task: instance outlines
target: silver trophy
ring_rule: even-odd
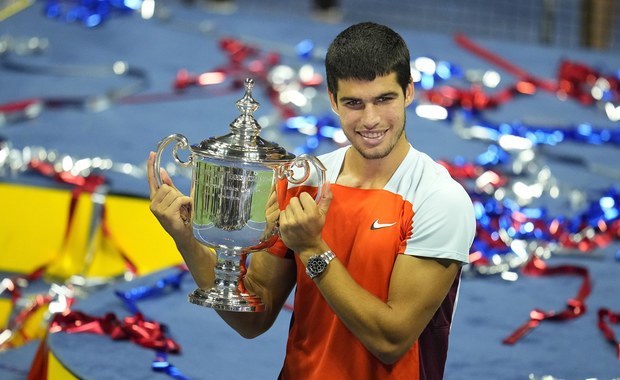
[[[249,253],[268,248],[276,242],[278,235],[277,220],[267,220],[265,214],[270,196],[274,190],[277,194],[278,209],[283,210],[286,190],[292,186],[303,186],[316,190],[316,202],[320,199],[325,181],[325,168],[316,157],[308,155],[295,156],[276,144],[262,139],[259,135],[261,128],[252,115],[260,105],[252,97],[253,79],[245,79],[245,95],[235,103],[241,114],[229,125],[230,133],[220,137],[211,137],[198,144],[190,146],[185,136],[178,134],[171,135],[161,140],[157,148],[154,170],[158,185],[162,185],[160,170],[161,156],[167,145],[174,142],[173,157],[176,164],[192,168],[191,196],[193,200],[191,218],[194,237],[201,243],[213,248],[217,255],[214,285],[209,289],[198,288],[189,294],[189,302],[219,310],[245,312],[258,312],[264,310],[264,305],[257,295],[249,293],[244,287],[243,280],[246,270],[246,260]],[[186,162],[178,157],[178,149],[190,149],[190,154]]]

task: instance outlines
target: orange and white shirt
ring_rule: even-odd
[[[358,189],[335,184],[343,163],[348,146],[318,157],[326,168],[333,195],[323,231],[323,238],[357,283],[380,299],[387,301],[391,274],[397,255],[402,254],[426,257],[451,259],[466,264],[475,232],[475,220],[471,199],[462,186],[452,179],[446,169],[424,154],[411,147],[406,157],[383,189]],[[376,359],[344,325],[331,309],[312,280],[306,275],[304,266],[295,255],[297,262],[297,282],[294,305],[284,364],[280,375],[280,379],[370,379],[429,379],[442,378],[447,354],[449,331],[459,283],[458,276],[442,305],[416,343],[399,361],[391,365],[386,365]],[[282,257],[291,257],[291,253],[280,241],[268,251]],[[305,186],[289,189],[289,197],[309,189]]]

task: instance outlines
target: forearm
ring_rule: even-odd
[[[295,284],[295,260],[279,258],[266,252],[257,252],[252,254],[247,274],[243,280],[247,291],[260,297],[265,306],[265,311],[248,313],[242,312],[231,312],[217,311],[224,321],[242,336],[249,339],[257,336],[268,330],[273,324]]]
[[[265,305],[265,310],[261,312],[250,312],[252,313],[240,312],[217,311],[221,318],[241,336],[247,339],[252,339],[266,332],[273,324],[283,305],[282,301],[277,301],[270,295],[271,293],[260,287],[260,285],[253,281],[251,276],[244,277],[244,284],[248,292],[259,296]]]
[[[416,325],[415,331],[403,331],[403,326],[411,326],[411,322],[403,321],[404,315],[393,308],[389,302],[385,302],[363,288],[351,277],[344,266],[336,259],[331,262],[326,272],[314,281],[315,282],[326,301],[341,321],[360,341],[373,355],[386,364],[390,364],[396,361],[410,349],[424,327]]]
[[[198,287],[207,290],[214,286],[215,275],[214,270],[217,260],[215,252],[211,249],[199,243],[196,239],[190,242],[177,243],[177,247]],[[264,320],[265,313],[230,312],[217,310],[216,311],[225,322],[242,336],[248,338],[252,338],[258,336],[268,328]],[[257,293],[247,277],[245,283],[248,291],[255,294]]]
[[[374,356],[386,363],[393,363],[412,347],[421,330],[411,328],[412,323],[409,317],[415,317],[413,305],[396,302],[400,307],[397,311],[392,304],[381,299],[369,292],[357,283],[337,258],[327,265],[327,270],[313,280],[324,298],[341,321]],[[308,193],[302,193],[297,197],[291,198],[287,207],[280,215],[280,230],[283,242],[293,251],[306,267],[310,256],[318,255],[331,249],[322,237],[327,212],[333,196],[328,185],[318,205]]]
[[[205,289],[209,289],[213,286],[215,278],[214,270],[217,260],[216,256],[214,251],[206,246],[201,244],[197,240],[192,238],[187,241],[175,241],[177,249],[181,255],[187,267],[198,287]]]

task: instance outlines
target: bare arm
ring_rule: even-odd
[[[388,301],[384,302],[362,288],[356,283],[338,260],[332,261],[326,273],[314,280],[321,292],[334,311],[351,332],[358,338],[371,353],[384,363],[392,364],[407,352],[418,338],[446,296],[458,272],[457,262],[440,261],[403,255],[398,255],[390,281]]]
[[[245,338],[253,338],[263,333],[271,327],[283,306],[295,283],[296,277],[295,260],[278,257],[269,253],[261,251],[252,254],[249,268],[244,280],[245,285],[248,291],[260,296],[265,306],[265,311],[257,313],[243,313],[218,311],[219,315],[223,318],[225,322]]]
[[[184,195],[176,188],[166,172],[162,169],[161,176],[164,185],[158,187],[154,173],[154,165],[155,153],[150,153],[147,168],[147,172],[151,203],[149,208],[164,229],[173,239],[187,266],[194,279],[199,287],[210,287],[214,281],[214,274],[213,270],[216,260],[213,250],[199,243],[193,236],[191,224],[191,198]]]
[[[154,165],[155,153],[150,153],[147,170],[151,201],[150,209],[164,229],[173,239],[189,270],[198,286],[207,289],[213,286],[215,277],[214,270],[216,263],[216,257],[214,251],[194,238],[191,225],[191,198],[184,195],[176,188],[167,173],[162,170],[162,177],[163,185],[158,188],[154,173]],[[219,312],[220,316],[241,335],[248,338],[255,337],[268,329],[273,323],[295,283],[295,261],[290,259],[282,259],[265,252],[252,253],[250,268],[245,278],[245,284],[247,289],[261,297],[266,306],[266,311],[261,313],[227,312]],[[276,213],[268,217],[269,221],[276,218],[279,211],[276,206]]]
[[[243,337],[252,338],[261,334],[271,327],[285,302],[296,281],[296,260],[281,258],[264,251],[252,253],[248,271],[244,279],[244,285],[248,291],[259,296],[265,305],[265,312],[247,314],[243,313],[219,311],[219,315],[235,330]],[[266,204],[265,215],[266,222],[264,239],[269,237],[279,218],[280,212],[275,185]]]
[[[325,299],[340,319],[370,352],[383,362],[389,364],[395,362],[407,352],[418,338],[446,296],[458,272],[459,266],[457,262],[446,260],[425,259],[411,256],[399,255],[395,262],[389,287],[387,303],[367,291],[356,283],[342,264],[336,259],[332,261],[325,272],[314,280]],[[280,226],[284,242],[299,255],[301,261],[306,264],[309,257],[330,249],[320,236],[331,197],[331,192],[326,190],[325,197],[317,206],[312,198],[307,194],[302,194],[297,198],[292,199],[287,208],[280,217]]]

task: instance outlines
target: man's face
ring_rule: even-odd
[[[352,145],[365,159],[378,159],[386,157],[401,140],[405,140],[404,132],[405,122],[405,109],[413,101],[413,83],[408,84],[405,95],[396,79],[396,73],[378,77],[371,81],[357,80],[339,80],[337,99],[330,93],[330,100],[332,108],[340,117],[343,131]]]

